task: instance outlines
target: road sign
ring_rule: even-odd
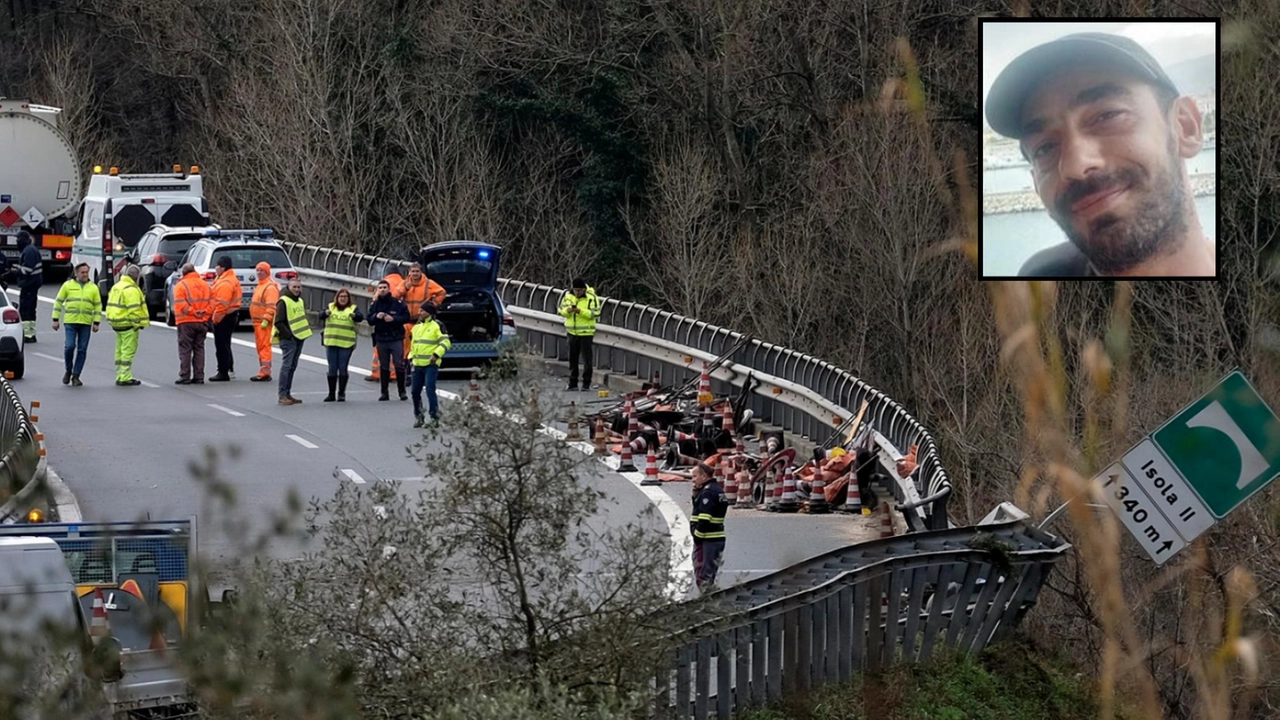
[[[1242,373],[1234,371],[1212,389],[1154,432],[1150,437],[1217,519],[1223,518],[1247,499],[1280,475],[1280,422]]]
[[[1209,511],[1150,439],[1144,439],[1123,457],[1122,463],[1133,480],[1157,506],[1160,512],[1183,540],[1189,543],[1213,525],[1215,521]]]
[[[1186,546],[1186,542],[1174,530],[1163,514],[1157,509],[1157,505],[1127,471],[1122,463],[1116,462],[1108,468],[1094,480],[1101,483],[1105,502],[1113,509],[1131,534],[1158,565],[1162,565]]]
[[[28,226],[34,229],[44,220],[44,216],[36,207],[32,206],[28,210],[22,217]]]
[[[22,217],[10,206],[6,206],[3,211],[0,211],[0,225],[8,227],[15,225]]]

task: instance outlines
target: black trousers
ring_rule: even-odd
[[[586,389],[590,387],[592,374],[593,342],[593,336],[575,335],[570,334],[568,338],[569,348],[569,386],[578,386],[580,357],[582,368],[582,382],[580,387]]]
[[[19,310],[20,320],[28,321],[32,321],[36,320],[36,312],[38,301],[38,294],[40,287],[38,284],[30,288],[24,287],[20,289],[19,302]]]
[[[238,313],[230,313],[214,326],[214,333],[215,355],[218,375],[224,375],[234,372],[234,359],[232,349],[232,334],[238,323]]]

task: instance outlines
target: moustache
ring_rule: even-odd
[[[1137,186],[1142,177],[1136,169],[1127,168],[1105,176],[1094,176],[1081,181],[1073,181],[1059,196],[1055,203],[1055,207],[1062,218],[1070,215],[1072,205],[1088,196],[1111,191],[1131,185]]]

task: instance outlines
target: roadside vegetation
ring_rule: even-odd
[[[395,254],[422,243],[468,235],[504,242],[512,276],[558,285],[586,273],[603,295],[653,303],[817,355],[854,371],[910,409],[935,436],[958,490],[949,507],[955,522],[975,521],[1008,498],[1040,520],[1067,498],[1090,498],[1089,478],[1206,387],[1237,366],[1280,408],[1280,330],[1275,247],[1280,228],[1280,86],[1257,80],[1280,62],[1280,5],[1252,0],[934,0],[918,3],[685,0],[516,6],[505,3],[191,0],[155,13],[151,0],[25,0],[0,8],[0,90],[66,108],[66,126],[84,161],[141,170],[196,163],[205,167],[214,217],[225,223],[273,224],[290,240]],[[977,279],[981,110],[973,91],[982,16],[1013,14],[1053,17],[1222,17],[1221,129],[1218,218],[1221,277],[1215,282],[980,283]],[[600,588],[560,588],[541,606],[484,547],[467,546],[457,518],[433,527],[454,540],[412,538],[424,511],[367,492],[336,497],[314,511],[317,537],[340,549],[357,538],[398,548],[386,562],[372,548],[310,561],[326,571],[365,570],[400,584],[369,592],[389,610],[406,600],[463,604],[450,588],[418,585],[418,575],[380,570],[385,562],[431,580],[478,569],[502,612],[480,618],[472,607],[442,623],[415,616],[405,632],[428,647],[429,664],[406,675],[400,631],[354,622],[327,596],[291,584],[249,583],[240,605],[245,631],[207,649],[210,694],[226,713],[259,688],[262,717],[332,717],[361,706],[374,716],[462,679],[472,697],[502,697],[551,712],[568,704],[612,712],[630,702],[625,661],[607,665],[606,681],[585,671],[589,650],[639,640],[600,620],[530,622],[530,614],[595,607],[600,618],[621,619],[629,610],[599,601]],[[1023,628],[1039,645],[1086,670],[1100,717],[1272,717],[1280,715],[1280,502],[1274,489],[1253,499],[1163,570],[1153,566],[1110,516],[1078,504],[1052,528],[1077,547],[1055,572]],[[474,644],[495,642],[503,661],[433,644],[454,631]],[[635,576],[640,615],[662,595],[646,569]],[[431,705],[446,717],[482,718],[480,699],[466,706]],[[361,520],[333,533],[318,519],[356,512]],[[286,618],[266,600],[279,591],[302,614]],[[272,651],[270,628],[289,629],[289,654]],[[368,514],[379,503],[390,513],[386,539]],[[304,585],[308,575],[266,566],[261,573],[280,572]]]

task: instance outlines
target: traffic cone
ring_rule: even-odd
[[[609,453],[606,446],[607,434],[605,427],[603,416],[597,416],[595,426],[594,438],[595,446],[595,454],[598,456],[604,456]]]
[[[569,407],[568,426],[568,430],[566,434],[566,440],[578,441],[582,440],[577,416],[576,403],[572,400]]]
[[[681,441],[689,441],[696,440],[697,436],[694,434],[688,433],[673,428],[668,431],[667,439],[668,443],[677,443]]]
[[[831,508],[825,497],[824,463],[816,463],[810,490],[808,505],[808,512],[812,514],[826,514],[831,512]]]
[[[702,420],[702,433],[705,438],[712,438],[714,434],[713,412],[710,406],[708,405],[703,407]]]
[[[627,438],[633,438],[639,431],[638,421],[635,414],[632,398],[628,395],[624,408],[624,412],[627,418]]]
[[[738,487],[735,473],[728,468],[728,461],[723,458],[719,465],[718,469],[728,503],[731,507],[737,503]]]
[[[648,447],[646,457],[646,464],[644,472],[644,477],[641,484],[647,486],[660,485],[661,481],[659,477],[658,466],[654,448]]]
[[[96,645],[103,639],[110,635],[109,621],[105,605],[105,600],[101,588],[95,588],[94,593],[89,632],[92,642]]]
[[[737,476],[736,480],[739,490],[738,500],[736,506],[742,508],[752,508],[756,505],[750,476],[744,465],[736,472]]]
[[[846,500],[844,504],[840,509],[843,512],[861,514],[862,507],[856,475],[852,473],[847,474],[846,495]]]
[[[654,370],[653,373],[646,396],[650,397],[656,394],[660,385],[660,375],[658,370]]]
[[[769,472],[767,476],[765,490],[765,509],[771,510],[776,502],[775,493],[779,488],[775,472]]]
[[[890,513],[889,504],[887,501],[882,503],[882,508],[879,538],[891,538],[895,536],[893,522]]]
[[[735,434],[736,430],[734,422],[734,416],[732,406],[730,402],[726,401],[724,404],[722,428],[724,431],[730,433],[731,436]]]
[[[620,461],[618,470],[621,472],[634,472],[638,470],[634,464],[633,453],[639,451],[645,451],[647,443],[642,435],[628,442],[624,442],[622,446]]]
[[[469,401],[474,404],[479,404],[481,401],[480,394],[480,390],[478,382],[478,374],[473,372],[471,375],[469,386]]]
[[[702,367],[698,389],[698,405],[704,407],[709,408],[713,399],[709,373],[707,364],[704,360]]]
[[[783,475],[782,494],[781,499],[775,505],[775,510],[779,512],[792,513],[799,511],[799,505],[796,494],[796,483],[794,474],[792,468],[788,467]]]

